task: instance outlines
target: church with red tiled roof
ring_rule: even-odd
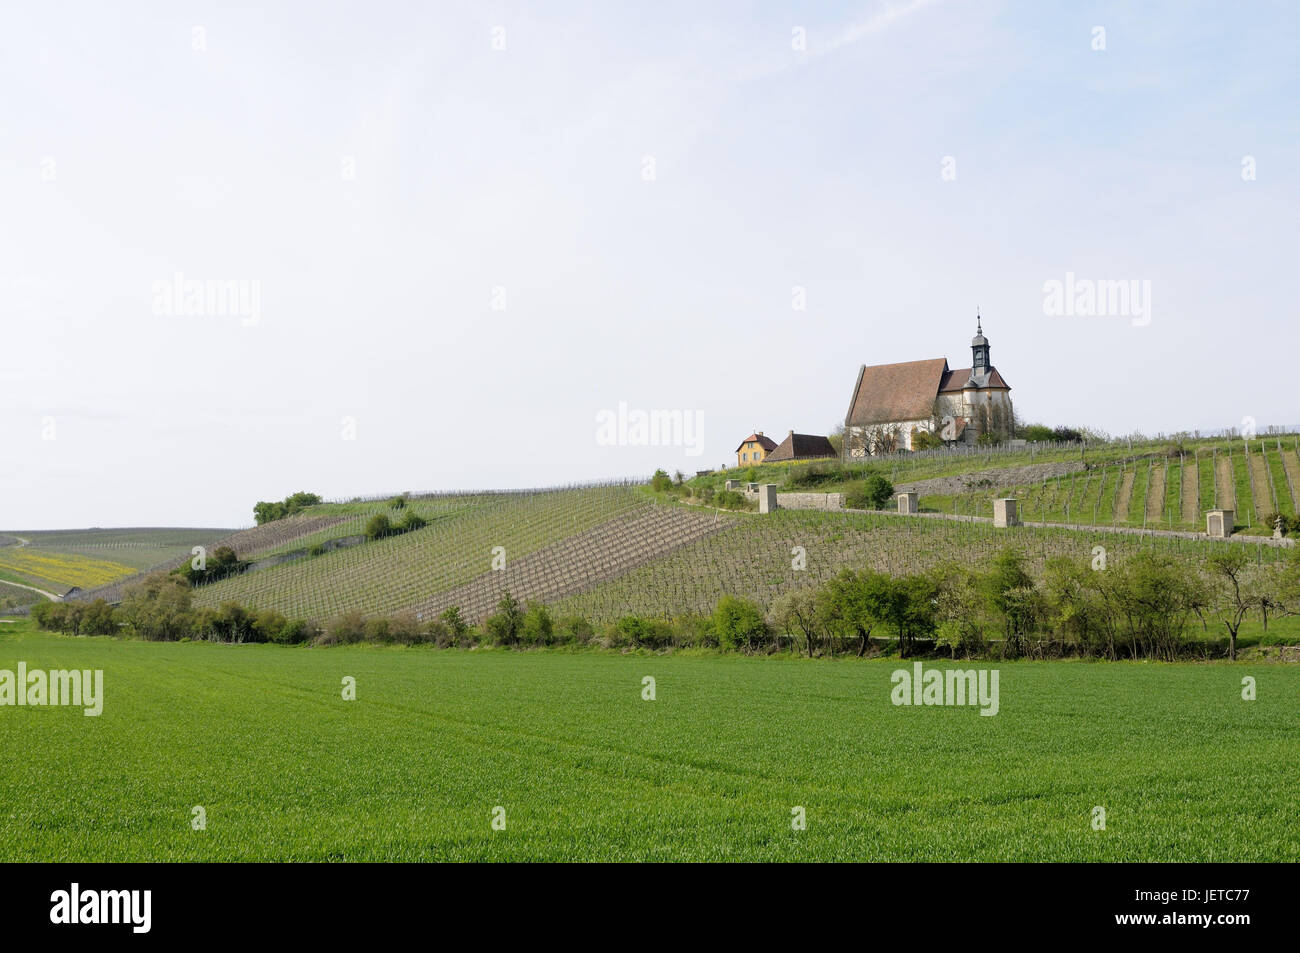
[[[977,333],[971,342],[972,362],[969,368],[950,369],[945,358],[860,367],[845,420],[845,455],[852,458],[931,446],[937,441],[974,443],[986,433],[1000,440],[1011,436],[1015,424],[1009,384],[991,362],[991,345],[982,332],[982,320],[977,315]]]

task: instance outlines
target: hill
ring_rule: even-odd
[[[178,551],[187,553],[195,545],[208,545],[230,531],[214,529],[133,528],[42,531],[7,531],[0,534],[0,581],[9,584],[0,597],[10,604],[17,605],[51,596],[62,596],[75,587],[82,589],[102,587],[127,578],[158,563],[177,558]]]
[[[623,483],[536,491],[433,495],[404,499],[397,508],[390,499],[317,504],[296,515],[225,536],[216,542],[232,547],[247,567],[243,573],[196,587],[195,605],[213,607],[230,602],[323,623],[348,610],[370,615],[410,612],[426,618],[454,605],[473,623],[482,620],[506,591],[519,600],[543,600],[559,612],[579,614],[598,624],[632,613],[663,617],[710,611],[722,594],[741,595],[768,609],[783,591],[825,581],[845,565],[905,574],[949,561],[982,566],[1009,543],[1023,550],[1035,571],[1057,554],[1085,558],[1100,544],[1114,561],[1151,548],[1199,565],[1219,542],[1194,534],[1145,533],[1134,526],[1022,526],[1007,531],[966,516],[929,512],[913,518],[885,512],[780,511],[765,515],[704,505],[697,499]],[[365,532],[376,515],[394,522],[415,513],[424,524],[412,531],[370,539]],[[997,472],[1019,472],[1016,467],[988,467],[989,455],[967,460],[977,466],[956,476],[978,482]],[[80,593],[78,598],[119,600],[127,579]],[[1256,544],[1253,559],[1261,563],[1281,558],[1281,549]],[[180,566],[191,557],[184,548],[165,566]],[[1080,470],[1081,485],[1104,478],[1104,465],[1090,478]],[[1247,535],[1226,546],[1265,542]],[[1108,466],[1135,466],[1126,460]]]

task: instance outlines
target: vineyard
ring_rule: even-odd
[[[582,535],[646,507],[630,485],[617,485],[553,491],[436,498],[430,501],[407,503],[431,521],[424,529],[300,559],[205,586],[196,591],[196,604],[215,606],[226,601],[324,620],[343,611],[392,612],[434,604],[438,596],[493,571],[494,557],[504,561],[504,572],[538,580],[538,567],[555,566],[558,555],[538,552],[573,537],[574,552],[583,550]],[[368,513],[384,510],[387,504],[376,504],[334,528],[341,536],[356,532]],[[648,525],[631,520],[618,524],[630,528],[619,535],[625,546],[637,542],[634,533],[648,531]],[[673,528],[659,527],[647,545],[651,548],[674,545]],[[588,571],[602,557],[586,556]]]
[[[634,570],[610,582],[556,602],[555,610],[583,615],[593,620],[608,621],[627,614],[674,615],[710,611],[723,594],[742,595],[767,608],[784,591],[825,581],[843,566],[903,574],[921,571],[947,561],[985,567],[1006,545],[1020,547],[1035,574],[1054,555],[1090,560],[1097,545],[1105,548],[1108,560],[1118,562],[1142,550],[1153,549],[1200,564],[1219,542],[1137,535],[1091,534],[1085,531],[1057,527],[998,529],[987,523],[864,513],[830,513],[807,511],[780,511],[765,516],[740,519],[733,527],[689,545],[663,559]],[[1255,546],[1251,555],[1260,562],[1282,559],[1282,550]]]
[[[1091,463],[1087,469],[1030,484],[985,487],[957,494],[921,493],[920,504],[925,511],[991,516],[994,497],[1014,495],[1020,502],[1020,516],[1027,521],[1083,525],[1103,525],[1204,533],[1206,511],[1215,508],[1234,509],[1237,533],[1271,535],[1270,515],[1279,513],[1291,519],[1300,513],[1300,441],[1294,437],[1272,437],[1262,440],[1220,443],[1169,456],[1147,456],[1113,462]]]
[[[1122,444],[919,454],[864,465],[885,470],[898,485],[917,485],[924,519],[882,513],[781,511],[763,516],[688,505],[629,483],[506,492],[444,493],[316,504],[297,514],[232,533],[215,530],[99,530],[5,535],[0,545],[0,581],[23,582],[56,592],[80,585],[79,598],[120,602],[126,585],[151,570],[177,568],[190,559],[193,546],[229,546],[251,569],[195,589],[195,605],[213,607],[229,602],[322,622],[350,610],[369,615],[410,611],[426,617],[457,605],[471,622],[486,617],[504,592],[603,622],[631,613],[662,616],[709,611],[723,594],[745,596],[765,607],[790,588],[820,583],[844,566],[908,573],[948,560],[978,566],[1010,543],[1025,550],[1035,568],[1055,554],[1085,558],[1100,544],[1114,560],[1152,546],[1199,563],[1216,543],[1206,539],[1159,537],[1141,531],[1158,529],[1203,535],[1206,509],[1233,508],[1239,535],[1267,535],[1267,515],[1300,513],[1300,440],[1293,436],[1247,440],[1192,441],[1134,448]],[[987,523],[938,516],[990,516],[995,497],[1017,496],[1023,521],[1046,524],[999,531]],[[381,514],[394,524],[417,515],[417,529],[369,539],[370,522]],[[692,478],[695,487],[742,475],[736,471]],[[1260,546],[1256,560],[1276,560],[1280,551]],[[798,467],[760,466],[788,479]],[[831,479],[857,479],[856,464]]]

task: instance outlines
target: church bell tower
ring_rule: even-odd
[[[981,387],[986,385],[991,367],[989,342],[982,333],[982,325],[980,317],[977,311],[977,334],[972,340],[972,360],[971,381]]]

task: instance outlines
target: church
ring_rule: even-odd
[[[981,318],[977,314],[977,333],[971,342],[972,358],[969,368],[950,369],[945,358],[863,367],[859,369],[845,421],[845,457],[854,458],[939,445],[937,441],[974,443],[986,434],[999,441],[1013,437],[1014,414],[1010,397],[1010,387],[991,361],[989,340],[983,335]]]

